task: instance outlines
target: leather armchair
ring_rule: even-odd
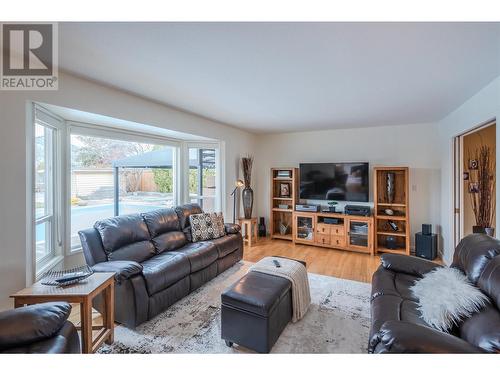
[[[410,288],[427,273],[444,266],[416,257],[393,254],[384,254],[381,258],[381,265],[374,274],[372,280],[371,307],[371,325],[368,352],[373,353],[481,353],[485,352],[496,353],[500,352],[500,240],[481,234],[472,234],[465,237],[459,244],[455,250],[452,266],[464,274],[472,284],[488,297],[490,302],[484,307],[469,317],[465,317],[447,333],[434,329],[424,321],[419,310],[419,301]]]
[[[466,341],[447,333],[441,332],[429,327],[401,321],[388,321],[383,324],[381,328],[370,341],[369,350],[370,353],[435,353],[439,354],[452,353],[485,353],[480,348],[472,345]]]
[[[50,302],[18,308],[16,309],[0,312],[0,353],[80,353],[80,341],[76,329],[72,323],[67,320],[71,311],[71,305],[65,302]]]

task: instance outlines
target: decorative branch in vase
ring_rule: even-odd
[[[253,156],[248,155],[243,157],[241,161],[245,187],[242,192],[242,199],[243,203],[244,215],[245,219],[250,219],[252,215],[253,203],[253,191],[251,188],[251,177],[253,162]]]
[[[494,234],[493,221],[495,217],[496,205],[495,189],[496,183],[495,171],[496,167],[495,162],[492,158],[491,148],[483,144],[475,153],[475,160],[477,163],[477,169],[474,177],[469,184],[474,188],[469,188],[469,193],[471,201],[471,205],[474,215],[476,224],[472,231],[475,233],[485,233],[491,236]]]

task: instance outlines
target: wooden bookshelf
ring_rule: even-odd
[[[270,230],[270,235],[272,239],[279,239],[292,241],[293,225],[293,212],[297,201],[298,191],[298,168],[271,168],[270,187],[271,191],[270,206],[271,208],[269,226]],[[281,194],[281,184],[289,184],[289,196],[285,196]],[[288,226],[286,234],[280,234],[280,223],[283,223]],[[289,177],[279,177],[279,172],[281,171],[288,172]],[[287,208],[280,208],[279,205],[287,205]]]
[[[375,221],[374,225],[375,229],[375,253],[379,253],[410,254],[410,224],[409,219],[410,215],[409,206],[409,167],[375,167],[373,172],[374,180],[374,213]],[[386,192],[387,176],[390,172],[394,174],[394,197],[392,202],[390,202]],[[386,244],[387,237],[395,237],[397,248],[393,249],[388,248]],[[388,222],[393,221],[398,226],[397,230],[392,229]],[[393,210],[394,214],[390,215],[384,211],[388,209]]]

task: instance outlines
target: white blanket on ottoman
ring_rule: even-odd
[[[250,267],[249,271],[255,271],[282,277],[291,281],[292,287],[292,308],[293,312],[292,321],[295,322],[301,319],[306,313],[311,302],[310,291],[307,273],[305,266],[301,263],[297,261],[289,259],[276,257],[266,257],[261,260]],[[272,260],[276,260],[280,263],[281,267],[276,267]]]

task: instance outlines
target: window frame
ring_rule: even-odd
[[[184,171],[189,171],[189,149],[193,148],[202,149],[215,149],[216,160],[215,161],[216,176],[215,180],[217,185],[215,199],[215,210],[218,211],[225,212],[225,200],[221,198],[225,195],[225,187],[223,183],[225,174],[224,165],[221,161],[223,160],[225,151],[223,142],[219,141],[194,142],[186,141],[182,150],[183,156],[183,165]],[[182,190],[183,194],[183,201],[187,203],[191,201],[189,189],[189,172],[184,174],[183,177],[184,189]]]
[[[32,265],[33,269],[32,274],[36,279],[45,271],[62,260],[61,256],[62,250],[62,226],[63,220],[62,213],[61,188],[62,184],[61,163],[63,159],[61,152],[61,148],[64,130],[64,120],[38,105],[34,105],[33,108],[31,126],[31,150],[32,156],[30,161],[31,167],[31,184],[30,188],[31,196],[31,243]],[[51,213],[38,218],[36,215],[36,180],[37,176],[36,167],[36,128],[37,124],[52,130],[51,143],[50,147],[52,174],[50,184]],[[36,253],[36,226],[47,222],[51,222],[50,239],[50,252],[38,260]]]

